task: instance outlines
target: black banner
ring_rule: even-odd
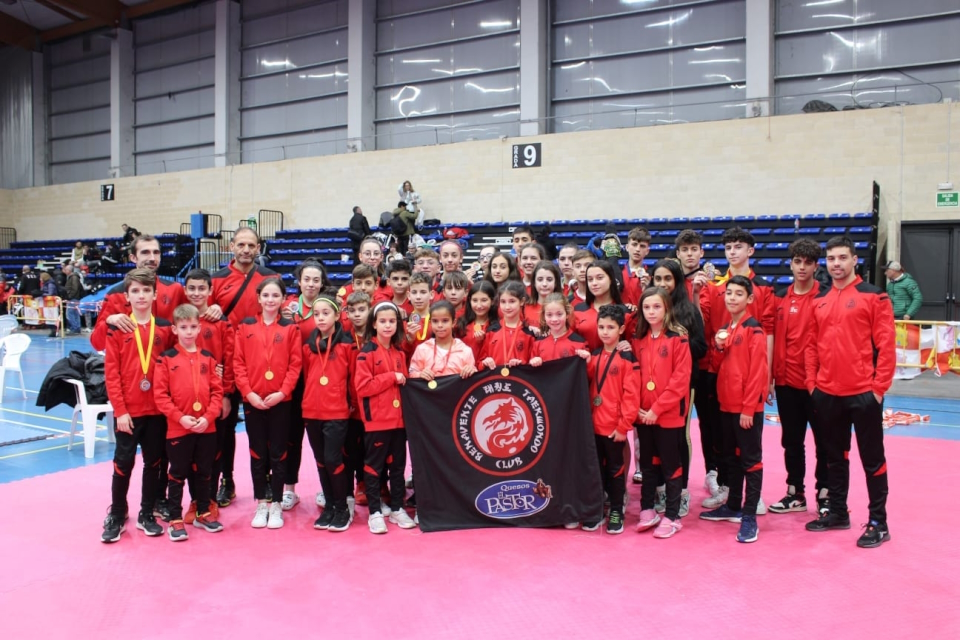
[[[404,421],[409,439],[420,527],[424,532],[487,527],[542,527],[601,520],[603,492],[594,438],[585,364],[581,358],[573,357],[546,363],[538,368],[524,366],[484,371],[462,381],[457,375],[440,378],[433,386],[420,379],[409,379],[402,392]]]

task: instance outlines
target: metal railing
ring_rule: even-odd
[[[12,243],[17,241],[17,232],[15,228],[9,227],[0,227],[0,249],[10,249]]]

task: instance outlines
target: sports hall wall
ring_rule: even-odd
[[[227,228],[262,208],[283,210],[287,227],[346,226],[352,206],[360,204],[371,221],[396,204],[396,185],[408,178],[422,194],[428,215],[448,223],[585,218],[804,213],[869,210],[872,180],[882,185],[881,232],[896,247],[899,222],[944,218],[935,208],[936,183],[949,180],[960,184],[960,111],[949,103],[941,104],[585,132],[339,155],[23,189],[0,193],[1,226],[15,226],[20,240],[117,236],[121,222],[155,233],[177,230],[193,211],[222,215]],[[512,143],[541,141],[542,167],[511,169]],[[99,183],[115,183],[116,201],[100,202]],[[955,158],[948,176],[950,146]]]

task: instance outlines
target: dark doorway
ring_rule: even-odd
[[[960,320],[960,306],[956,300],[960,290],[960,223],[904,223],[902,227],[901,260],[902,267],[915,278],[923,295],[923,303],[916,320],[943,321]]]

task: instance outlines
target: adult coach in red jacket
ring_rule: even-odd
[[[132,308],[125,295],[123,281],[109,289],[105,297],[94,330],[90,337],[91,344],[98,352],[106,349],[107,324],[123,333],[132,333],[136,325],[130,317]],[[156,278],[156,294],[152,311],[154,316],[171,322],[173,310],[178,306],[187,302],[183,289],[179,283]],[[155,273],[160,266],[161,250],[159,241],[151,235],[140,235],[133,243],[129,259],[139,268],[147,269]]]
[[[848,236],[837,236],[829,240],[826,246],[827,267],[833,281],[833,287],[819,293],[813,302],[812,337],[806,348],[806,385],[822,428],[828,456],[829,511],[805,526],[810,532],[850,528],[847,500],[849,484],[849,459],[852,424],[866,478],[869,500],[869,521],[857,542],[858,547],[870,548],[879,546],[890,538],[887,522],[886,505],[888,481],[883,442],[882,415],[882,398],[892,384],[895,367],[895,331],[892,307],[884,290],[862,281],[855,271],[857,259],[853,242]]]
[[[229,246],[234,258],[227,266],[212,274],[212,289],[210,310],[225,315],[235,330],[246,317],[256,317],[260,311],[256,290],[261,281],[270,277],[278,277],[276,272],[258,265],[256,261],[260,250],[260,238],[256,231],[249,227],[242,227],[236,230]],[[230,396],[231,412],[218,426],[224,432],[220,434],[222,446],[221,455],[214,467],[214,482],[222,475],[216,497],[219,507],[227,507],[236,496],[235,484],[233,479],[236,438],[235,434],[239,407],[243,399],[236,388]]]

